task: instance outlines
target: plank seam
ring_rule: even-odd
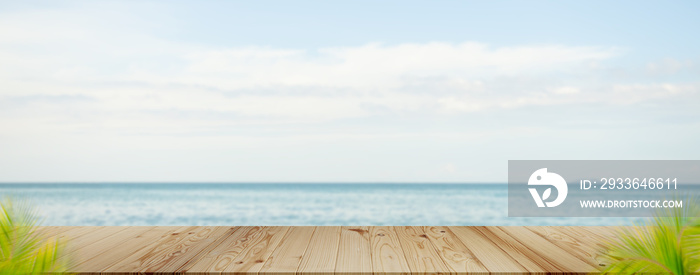
[[[192,228],[185,226],[178,226],[171,229],[164,230],[163,234],[161,234],[159,238],[133,251],[131,255],[135,254],[147,249],[154,247],[157,247],[164,238],[168,238],[166,236],[178,230],[186,228]],[[112,264],[105,267],[99,272],[102,274],[116,273],[107,271],[109,269],[121,263],[129,257],[130,255],[127,255],[127,257],[118,261],[113,262]],[[149,231],[155,230],[159,227],[157,226]],[[138,273],[138,271],[135,272]],[[166,226],[161,226],[164,227]]]
[[[189,270],[181,270],[189,264],[192,263],[191,267],[197,264],[196,263],[207,255],[211,251],[214,249],[226,239],[232,235],[236,232],[242,227],[231,227],[223,234],[213,241],[208,245],[196,254],[189,260],[185,262],[180,266],[175,269],[178,273],[185,273]]]
[[[396,234],[398,244],[401,249],[402,255],[406,261],[407,263],[409,259],[405,257],[407,256],[406,255],[405,250],[401,241],[395,226],[390,226],[389,228],[394,231],[394,234]],[[411,265],[407,265],[409,272],[412,272],[410,266]]]
[[[562,249],[566,251],[567,249],[560,244],[560,243],[552,241],[546,236],[545,236],[534,230],[529,227],[525,227],[525,229],[526,229],[540,237],[544,239],[551,244]],[[565,235],[579,243],[585,243],[580,240],[569,234],[565,234],[565,232],[557,231],[559,235],[560,234]],[[570,254],[578,259],[590,264],[586,258],[574,253],[568,253]],[[595,268],[599,268],[594,266],[593,266]]]
[[[485,269],[490,272],[491,272],[481,261],[468,246],[464,243],[462,239],[457,236],[451,229],[450,226],[445,226],[444,228],[452,234],[452,236],[455,236],[454,241],[458,242],[463,245],[466,250],[467,251],[468,251],[475,261],[477,263],[483,267]]]
[[[445,260],[436,246],[431,239],[426,237],[427,238],[425,238],[433,249],[433,250],[438,257],[450,273],[456,272],[457,271],[451,270],[450,266]],[[427,237],[428,233],[425,226],[419,226],[419,227],[422,231],[421,233]]]
[[[335,274],[337,271],[338,262],[340,259],[340,249],[341,249],[340,245],[342,240],[343,226],[338,227],[340,228],[338,235],[337,249],[336,253],[335,264],[333,269]]]
[[[505,255],[512,260],[515,264],[519,265],[522,269],[529,272],[527,268],[508,253],[499,245],[496,243],[490,240],[489,237],[479,230],[474,230],[476,234],[480,235],[486,240],[491,241],[492,244],[496,247]]]
[[[311,240],[313,240],[315,234],[316,234],[318,226],[314,226],[313,233],[312,232],[310,239],[309,237],[309,241],[304,249],[304,250],[301,257],[302,257],[299,261],[299,262],[295,271],[294,274],[301,274],[300,270],[301,265],[306,258],[306,253],[311,243]]]
[[[373,241],[372,230],[371,226],[367,226],[368,242],[368,246],[370,267],[372,274],[375,274],[373,256]]]
[[[92,255],[87,259],[81,260],[83,261],[76,262],[76,264],[81,264],[87,262],[104,254],[110,251],[108,250],[106,250],[99,253]],[[132,236],[137,236],[144,233],[149,231],[155,228],[155,226],[152,226],[150,227],[144,231],[139,233],[137,230],[137,233],[139,234],[135,234]],[[115,244],[117,245],[110,246],[110,248],[113,248],[119,245],[120,244]],[[118,232],[116,233],[118,233],[126,231],[127,230],[123,230]],[[108,238],[106,238],[102,240],[106,240]]]
[[[559,269],[556,273],[567,273],[567,271],[560,269],[562,268],[560,265],[550,261],[549,258],[543,255],[532,249],[527,245],[523,243],[520,239],[517,238],[512,234],[505,230],[498,228],[504,234],[512,239],[527,251],[522,251],[513,246],[513,249],[519,252],[526,257],[531,260],[535,265],[539,267],[543,270],[547,270],[547,268],[541,265],[540,262],[529,258],[524,252],[528,252],[532,253],[549,264]],[[490,229],[485,229],[490,231],[498,238],[505,242],[507,241],[496,235],[496,233]]]

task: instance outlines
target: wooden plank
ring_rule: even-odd
[[[607,254],[610,245],[619,241],[618,233],[619,235],[623,229],[631,229],[631,226],[617,226],[613,227],[597,226],[567,226],[565,227],[560,227],[569,232],[580,232],[580,233],[590,237],[590,241],[596,244],[596,247],[603,251],[603,254]]]
[[[506,233],[516,240],[530,251],[535,252],[538,257],[530,257],[544,267],[550,264],[554,266],[558,269],[565,272],[586,273],[596,271],[596,267],[572,255],[565,250],[555,245],[531,231],[521,226],[505,226],[501,227],[491,227],[492,231],[500,230]]]
[[[55,237],[61,239],[71,240],[78,236],[80,236],[83,234],[88,233],[92,231],[98,230],[104,227],[100,226],[67,226],[63,228],[57,234],[52,237]]]
[[[73,247],[74,239],[76,238],[95,231],[104,228],[103,226],[70,226],[72,227],[67,227],[62,230],[57,234],[50,238],[55,239],[65,246],[64,249],[65,253],[69,255],[74,251]]]
[[[395,228],[399,241],[404,252],[409,267],[412,273],[420,274],[449,273],[450,270],[442,259],[424,231],[422,227],[414,226],[400,226]]]
[[[223,235],[222,239],[217,243],[213,243],[213,246],[207,251],[201,255],[198,259],[191,261],[180,269],[185,272],[197,272],[195,273],[213,272],[217,273],[223,271],[224,268],[229,265],[232,261],[249,243],[251,234],[259,233],[263,228],[259,226],[245,226],[243,227],[235,227],[227,234]]]
[[[286,230],[286,228],[274,228],[258,226],[247,226],[243,227],[237,227],[236,230],[227,236],[205,253],[198,259],[183,267],[180,271],[195,274],[214,272],[214,273],[227,272],[241,272],[238,268],[247,269],[254,268],[253,272],[257,272],[263,264],[257,260],[263,255],[255,254],[266,250],[268,245],[269,247],[271,238],[276,237],[276,242],[280,241],[285,232],[279,233],[280,230]],[[271,249],[267,249],[268,253],[265,260],[277,245],[273,244]],[[238,257],[242,254],[253,258],[247,259]],[[256,249],[251,251],[254,247]]]
[[[197,272],[187,272],[191,267],[197,264],[198,261],[208,256],[223,243],[227,241],[231,237],[238,238],[240,233],[243,233],[249,231],[249,229],[254,227],[228,227],[227,231],[222,231],[227,227],[219,226],[214,229],[217,230],[222,230],[221,234],[212,233],[210,236],[205,239],[198,240],[187,257],[184,255],[179,259],[174,262],[185,262],[181,264],[171,264],[172,268],[175,268],[174,274],[194,274]],[[205,272],[201,274],[209,274],[212,272]]]
[[[473,254],[454,234],[449,228],[441,226],[424,226],[424,231],[430,240],[436,248],[438,253],[450,270],[454,273],[484,273],[488,271],[478,259]]]
[[[582,226],[580,227],[566,227],[569,228],[574,228],[579,231],[584,232],[589,232],[591,236],[597,237],[600,241],[604,243],[613,242],[617,240],[617,233],[625,227],[621,227],[623,226],[615,227],[593,226]]]
[[[47,238],[55,237],[57,235],[66,231],[78,227],[64,226],[41,226],[37,227],[36,232],[42,235]]]
[[[177,232],[177,230],[182,230],[182,227],[156,227],[135,236],[121,240],[114,239],[110,239],[111,242],[116,242],[120,245],[115,246],[111,249],[93,258],[92,260],[83,262],[72,268],[71,271],[78,273],[104,272],[110,269],[123,272],[129,272],[128,269],[111,268],[125,259],[134,255],[138,254],[143,250],[149,247],[155,246],[160,240],[168,237],[173,233]]]
[[[37,237],[48,240],[57,240],[59,243],[64,244],[69,240],[70,236],[63,235],[64,232],[75,229],[80,227],[58,226],[40,226],[35,229],[34,233]]]
[[[455,235],[479,260],[490,272],[504,273],[519,272],[529,272],[526,268],[521,265],[500,247],[501,243],[495,243],[474,227],[458,226],[450,226],[449,228]]]
[[[227,227],[220,226],[216,227],[205,226],[196,228],[187,232],[182,238],[177,239],[172,239],[172,242],[165,242],[154,248],[145,255],[138,259],[134,264],[140,264],[139,272],[146,273],[158,272],[173,273],[177,271],[200,253],[214,242],[234,229]]]
[[[75,266],[95,258],[99,258],[101,254],[111,250],[125,241],[136,237],[137,236],[155,228],[154,226],[147,227],[145,226],[124,226],[123,229],[109,236],[105,236],[103,239],[95,240],[80,247],[75,252],[70,258],[71,261]]]
[[[42,227],[37,230],[69,242],[75,253],[62,257],[75,257],[72,273],[88,274],[109,273],[227,274],[332,273],[365,274],[450,273],[455,274],[493,272],[517,273],[526,272],[565,273],[594,271],[605,263],[606,241],[614,238],[614,227],[451,227],[437,226],[415,227],[250,227]]]
[[[483,226],[479,226],[474,228],[484,235],[489,240],[498,245],[503,251],[514,259],[529,272],[563,272],[561,269],[549,262],[545,261],[536,253],[500,229],[500,226],[491,226],[487,227]]]
[[[343,226],[341,232],[336,265],[336,273],[341,273],[350,275],[369,274],[372,272],[372,267],[370,249],[370,234],[367,226]]]
[[[49,237],[53,235],[56,230],[58,230],[58,226],[37,226],[35,230],[36,230],[36,232],[40,233],[47,237]]]
[[[603,247],[600,247],[600,240],[592,236],[587,232],[567,227],[555,226],[528,226],[527,229],[532,231],[552,243],[565,250],[570,254],[588,263],[593,266],[600,267],[605,267],[611,262],[605,255],[607,250]]]
[[[406,274],[410,273],[410,269],[394,228],[386,226],[374,226],[369,228],[370,236],[372,267],[374,274]]]
[[[341,227],[335,226],[319,226],[315,228],[314,233],[304,254],[296,273],[313,274],[332,274],[335,270],[338,252],[338,248],[340,239]]]
[[[80,250],[91,244],[109,237],[119,232],[127,229],[127,227],[115,227],[110,226],[108,227],[103,227],[95,228],[86,232],[82,232],[70,234],[68,234],[70,239],[67,245],[68,245],[64,253],[66,253],[59,258],[70,258],[75,261],[80,260]]]
[[[258,233],[250,237],[250,244],[238,254],[238,256],[232,260],[233,264],[228,265],[224,270],[224,273],[233,273],[237,274],[246,273],[257,273],[267,261],[283,239],[290,227],[272,226],[274,227],[265,227]]]
[[[103,254],[97,259],[85,263],[78,266],[84,270],[89,271],[95,271],[86,268],[91,266],[91,263],[95,263],[92,268],[100,266],[104,268],[100,272],[105,273],[138,272],[142,267],[143,261],[148,260],[154,248],[183,239],[187,233],[195,229],[197,227],[177,226],[159,226],[125,242],[123,246],[119,246],[113,250]],[[101,262],[105,263],[99,264]]]
[[[268,259],[268,260],[262,267],[259,273],[262,274],[294,274],[298,268],[304,254],[313,234],[315,227],[300,226],[298,227],[291,227],[279,245]]]

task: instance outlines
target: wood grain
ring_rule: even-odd
[[[337,259],[341,228],[337,226],[317,226],[307,248],[302,258],[299,268],[297,269],[297,273],[312,274],[331,274],[335,271],[335,267]]]
[[[137,235],[154,228],[155,227],[107,227],[112,230],[95,231],[97,232],[101,232],[101,234],[90,237],[89,235],[82,236],[70,242],[70,253],[63,256],[69,258],[73,264],[79,264],[103,253],[120,243]]]
[[[133,274],[137,273],[158,274],[361,274],[402,274],[531,273],[580,273],[599,270],[606,264],[606,242],[615,239],[614,227],[552,227],[548,226],[528,227],[403,226],[399,227],[380,226],[308,227],[249,226],[239,227],[200,227],[196,226],[160,227],[40,227],[37,232],[48,238],[59,238],[70,244],[72,253],[63,256],[74,260],[70,272],[77,274]]]
[[[443,259],[439,256],[437,251],[425,232],[422,227],[416,226],[401,226],[395,228],[410,270],[415,274],[420,274],[449,273],[450,271]]]
[[[454,226],[449,228],[455,235],[479,260],[489,272],[504,273],[524,273],[529,271],[521,265],[504,250],[500,247],[501,245],[494,242],[487,236],[483,234],[475,227],[464,227]]]
[[[410,270],[405,256],[396,232],[393,227],[383,226],[378,226],[369,228],[370,236],[371,248],[370,250],[372,262],[372,266],[374,274],[409,274]]]
[[[617,240],[617,234],[619,234],[619,231],[623,229],[623,227],[614,227],[592,226],[584,226],[582,227],[566,227],[569,228],[574,228],[580,232],[588,232],[589,236],[597,238],[601,243],[606,242],[613,242]]]
[[[250,237],[250,244],[239,253],[237,257],[233,259],[233,264],[228,265],[224,270],[224,273],[232,273],[237,274],[246,273],[250,273],[254,274],[258,272],[266,262],[278,246],[289,229],[289,227],[264,227],[260,232],[255,234]]]
[[[370,250],[370,233],[367,226],[343,226],[341,232],[335,272],[351,275],[362,274],[370,274],[372,271],[372,266]]]
[[[66,227],[57,234],[52,237],[64,240],[68,242],[80,237],[81,238],[87,236],[92,232],[98,231],[106,227],[101,226],[92,226],[86,227],[73,226],[69,227]]]
[[[298,268],[304,254],[313,234],[315,227],[291,227],[281,242],[267,261],[262,267],[259,274],[294,274]]]
[[[529,250],[535,252],[540,260],[535,262],[545,262],[554,266],[563,272],[570,271],[585,273],[596,271],[596,267],[593,265],[588,263],[569,253],[565,250],[555,245],[526,228],[517,226],[506,226],[493,229],[505,232]]]
[[[40,226],[42,227],[38,227],[36,232],[44,236],[45,237],[55,237],[60,234],[66,231],[79,227],[75,226]]]
[[[249,226],[235,228],[224,234],[219,242],[213,243],[209,249],[200,254],[201,257],[187,264],[180,269],[184,272],[191,270],[195,270],[199,272],[213,272],[215,273],[223,271],[243,249],[249,245],[250,241],[250,235],[261,231],[262,227],[257,226],[253,227]]]
[[[179,227],[156,227],[151,229],[130,238],[126,238],[121,240],[117,239],[111,239],[112,241],[117,243],[118,245],[94,258],[93,260],[80,263],[70,270],[76,273],[91,272],[104,272],[128,257],[138,253],[140,251],[149,247],[157,245],[161,239],[181,228]],[[115,270],[120,270],[124,272],[129,272],[129,269],[117,269]]]
[[[535,252],[512,237],[503,231],[501,227],[474,227],[487,238],[499,246],[504,251],[521,265],[529,272],[533,272],[540,273],[550,271],[560,272],[563,271],[550,262],[543,258]]]
[[[600,245],[600,239],[585,232],[580,230],[570,230],[566,227],[537,226],[525,227],[552,243],[563,249],[568,253],[586,262],[595,267],[602,268],[608,265],[610,260],[605,256],[606,250],[603,246]]]
[[[158,239],[149,241],[148,245],[136,251],[126,251],[126,257],[105,270],[103,272],[140,272],[141,270],[148,269],[152,266],[163,262],[163,260],[172,257],[170,253],[176,249],[180,244],[186,242],[187,239],[203,230],[210,231],[208,227],[199,227],[194,226],[190,227],[177,227],[173,230],[161,235]]]
[[[165,242],[150,251],[136,262],[140,264],[139,272],[145,273],[160,272],[173,273],[177,271],[184,265],[188,263],[192,258],[196,258],[203,249],[207,248],[210,244],[229,232],[234,229],[227,227],[199,227],[186,233],[180,240],[174,240],[171,242]]]
[[[454,234],[448,227],[434,226],[424,227],[425,233],[434,245],[439,255],[444,261],[452,273],[483,273],[488,271],[478,259],[473,254]]]

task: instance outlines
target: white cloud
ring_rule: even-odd
[[[315,180],[341,179],[345,180],[474,181],[474,175],[500,175],[506,158],[693,158],[696,135],[700,85],[697,81],[697,62],[669,59],[658,62],[641,61],[641,70],[617,61],[626,52],[615,46],[539,45],[503,46],[477,42],[371,43],[349,46],[306,48],[263,46],[232,47],[166,39],[163,30],[173,30],[167,10],[144,2],[97,2],[74,7],[40,11],[0,12],[0,141],[2,145],[0,181],[16,179],[59,180],[85,179],[114,180]]]
[[[600,81],[601,67],[621,53],[619,48],[554,45],[528,45],[499,47],[477,42],[451,43],[436,42],[395,44],[369,43],[365,45],[311,49],[295,49],[251,46],[225,48],[164,40],[155,35],[152,26],[135,16],[130,24],[107,24],[108,20],[95,20],[100,17],[116,19],[119,13],[100,15],[86,8],[68,11],[37,11],[6,15],[0,18],[0,80],[3,84],[0,94],[0,103],[7,107],[1,112],[0,123],[7,125],[26,125],[19,128],[62,129],[69,132],[89,128],[144,130],[174,132],[202,131],[211,128],[250,124],[267,125],[290,123],[326,123],[330,121],[410,114],[428,116],[452,115],[536,106],[550,106],[583,103],[628,104],[666,98],[695,96],[698,89],[696,83],[655,82],[621,83]],[[679,62],[664,62],[677,70]]]
[[[567,95],[576,94],[580,92],[579,88],[567,86],[562,86],[564,87],[559,87],[548,89],[551,91],[556,94],[562,94]]]
[[[682,61],[670,58],[666,58],[660,61],[652,62],[648,63],[646,67],[647,72],[651,75],[671,75],[687,69],[691,69],[695,66],[694,62],[688,60]]]
[[[163,76],[157,73],[148,73],[144,75],[133,75],[133,80],[144,81],[152,81],[156,79],[161,83],[174,83],[209,86],[221,89],[247,89],[265,87],[289,86],[368,89],[372,91],[398,88],[405,84],[406,79],[433,77],[451,77],[460,81],[503,74],[532,73],[543,73],[570,68],[581,64],[581,62],[610,58],[616,54],[616,50],[590,47],[542,46],[528,46],[501,48],[490,47],[485,44],[470,42],[458,44],[435,43],[390,45],[372,44],[356,47],[324,48],[313,51],[260,48],[249,48],[206,51],[189,54],[185,57],[190,63],[180,74]]]
[[[667,83],[662,83],[660,84],[638,84],[614,85],[610,97],[610,101],[613,103],[628,104],[649,100],[657,100],[676,96],[687,95],[697,95],[700,90],[697,84],[688,84],[682,85]]]
[[[196,131],[209,127],[253,123],[322,122],[340,119],[365,118],[388,113],[408,113],[433,115],[466,113],[525,107],[596,102],[622,104],[696,92],[695,86],[674,84],[604,85],[560,85],[556,75],[573,74],[586,69],[587,62],[610,59],[618,52],[612,48],[548,46],[492,47],[480,43],[468,42],[459,44],[439,43],[389,45],[372,44],[356,47],[328,48],[315,50],[283,49],[254,47],[204,50],[200,49],[157,52],[148,52],[149,46],[136,56],[90,56],[87,60],[78,55],[70,61],[59,53],[40,52],[38,56],[49,56],[45,65],[31,54],[16,52],[11,48],[0,48],[0,57],[4,57],[0,70],[8,73],[1,77],[7,88],[0,91],[1,100],[13,105],[17,98],[22,98],[23,104],[16,105],[12,113],[6,112],[2,121],[31,117],[46,121],[59,121],[79,128],[99,122],[99,127],[113,128],[160,129],[167,128]],[[90,99],[81,101],[38,101],[44,96]],[[29,60],[40,70],[28,70],[24,60]],[[224,115],[199,117],[196,113],[218,113]],[[139,56],[161,56],[144,62]],[[189,114],[191,118],[186,119],[171,114]],[[175,44],[172,48],[185,49],[189,47]],[[105,64],[118,64],[116,69]]]

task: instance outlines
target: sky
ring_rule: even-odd
[[[0,182],[507,182],[507,160],[598,159],[697,159],[700,154],[700,40],[698,34],[700,1],[154,1],[0,1]]]

